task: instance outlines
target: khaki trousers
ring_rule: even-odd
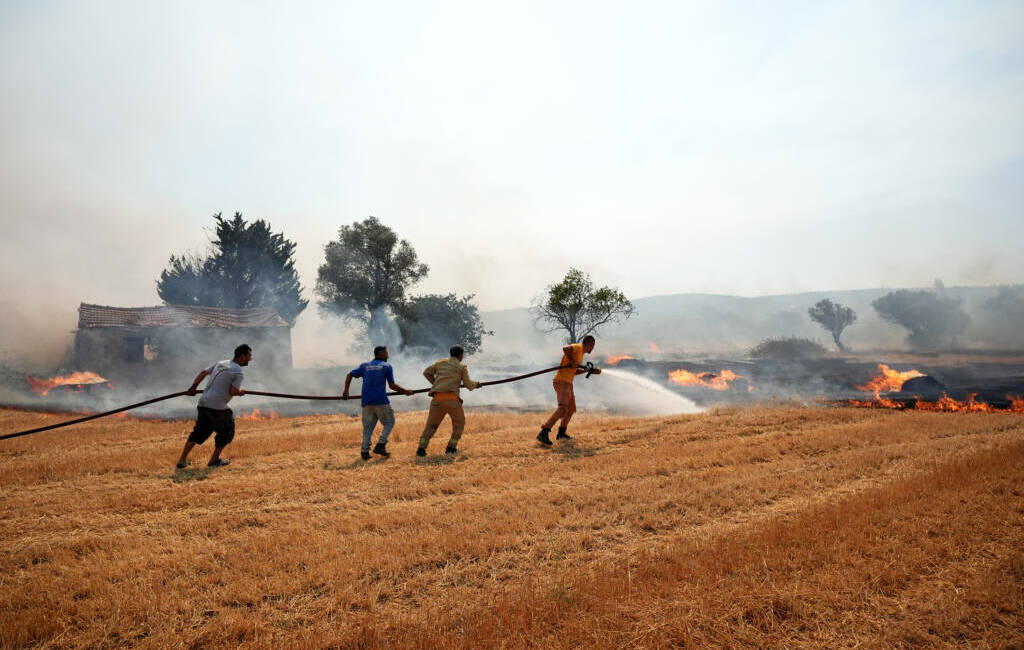
[[[429,442],[446,416],[450,416],[452,423],[452,433],[448,443],[448,447],[456,447],[463,433],[465,425],[465,416],[462,404],[458,399],[452,399],[440,400],[434,399],[431,403],[427,419],[419,444],[419,448],[426,448]]]

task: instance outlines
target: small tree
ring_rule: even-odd
[[[827,298],[820,301],[808,310],[810,318],[822,326],[826,331],[830,332],[837,347],[841,351],[846,351],[840,340],[840,336],[844,329],[856,321],[857,315],[853,309],[831,301]]]
[[[477,307],[472,301],[473,295],[460,298],[452,293],[447,295],[431,294],[413,297],[397,308],[396,315],[404,346],[426,348],[433,350],[446,350],[453,344],[460,344],[468,355],[481,350],[483,336],[493,335],[493,332],[485,330]]]
[[[231,219],[224,219],[220,212],[213,215],[216,225],[216,235],[208,254],[186,254],[170,257],[168,268],[162,272],[157,282],[157,293],[166,304],[175,304],[232,307],[273,306],[286,321],[292,324],[309,303],[301,297],[302,289],[294,264],[295,243],[286,239],[282,233],[272,233],[269,223],[262,219],[249,223],[237,211]]]
[[[548,286],[544,294],[536,300],[531,308],[536,325],[546,333],[565,329],[568,342],[574,343],[608,323],[628,319],[634,312],[634,306],[619,289],[608,287],[595,288],[588,274],[571,267],[561,282]]]
[[[320,308],[326,311],[358,320],[366,324],[370,339],[378,339],[384,333],[388,324],[390,311],[396,311],[405,299],[407,289],[428,274],[429,266],[419,262],[415,249],[404,239],[400,240],[394,230],[380,222],[376,217],[371,216],[366,219],[340,228],[338,240],[330,242],[325,246],[325,261],[319,268],[315,290]]]
[[[932,348],[944,345],[954,344],[969,322],[969,317],[962,309],[960,300],[948,296],[941,284],[937,282],[935,291],[917,290],[898,290],[880,297],[872,302],[873,307],[882,319],[905,328],[909,331],[907,340],[910,345],[917,348]]]

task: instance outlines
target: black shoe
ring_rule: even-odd
[[[361,451],[361,456],[362,460],[366,461],[371,459],[371,455],[370,452],[366,451]]]
[[[550,446],[553,444],[549,436],[550,429],[546,428],[542,428],[540,432],[537,436],[537,440],[542,444],[546,446]]]
[[[373,453],[385,457],[385,458],[390,457],[391,454],[386,450],[386,445],[379,443],[373,448]]]
[[[573,438],[566,433],[566,428],[559,428],[556,436],[556,440],[570,440]]]
[[[425,457],[426,455],[426,449],[422,447],[419,447],[416,452],[416,456],[421,457]]]
[[[218,458],[217,460],[209,462],[207,466],[210,467],[221,467],[226,466],[230,464],[230,459]]]
[[[458,451],[456,447],[449,446],[445,449],[444,453],[450,455],[454,455],[458,453]]]

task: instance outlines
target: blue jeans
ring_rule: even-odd
[[[391,406],[387,404],[379,405],[366,405],[362,407],[362,418],[363,430],[361,451],[366,452],[370,452],[372,433],[379,419],[382,426],[382,431],[378,444],[383,445],[387,443],[389,434],[395,425],[396,420],[394,412]]]

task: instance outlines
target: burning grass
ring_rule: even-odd
[[[682,386],[692,387],[696,386],[719,391],[726,391],[731,389],[733,383],[738,379],[746,379],[742,376],[728,369],[722,369],[718,374],[709,372],[697,373],[691,372],[684,369],[676,369],[669,372],[668,378],[670,382]],[[753,386],[748,383],[746,388],[751,391]]]
[[[1024,530],[1024,418],[1002,413],[949,414],[855,409],[810,409],[782,406],[662,418],[581,417],[572,444],[546,451],[533,446],[537,415],[471,413],[459,457],[438,456],[445,439],[435,440],[427,463],[412,458],[423,413],[400,413],[388,460],[358,461],[359,421],[343,415],[240,422],[230,468],[171,470],[190,423],[107,420],[7,442],[0,450],[0,517],[3,523],[0,646],[111,646],[396,647],[670,647],[682,645],[777,647],[1020,645],[1024,640]],[[60,416],[0,410],[0,429],[13,430],[60,420]]]
[[[884,364],[878,364],[879,374],[873,377],[863,385],[858,386],[858,390],[875,393],[876,397],[882,392],[899,391],[907,380],[918,377],[922,377],[925,375],[916,369],[905,371],[897,371]]]
[[[96,385],[105,385],[109,388],[113,388],[108,380],[91,371],[75,372],[66,375],[43,378],[25,376],[25,379],[32,391],[41,396],[46,396],[54,389],[60,387],[68,387],[73,390],[82,390],[85,386]]]
[[[945,395],[935,400],[923,400],[918,398],[908,399],[893,399],[882,397],[877,397],[871,400],[849,400],[848,405],[864,408],[874,408],[904,410],[915,410],[954,413],[998,412],[1024,414],[1024,397],[1013,395],[1006,395],[1006,405],[996,405],[977,400],[977,393],[972,393],[964,400],[957,400]]]
[[[922,399],[919,395],[911,399],[881,396],[881,392],[900,392],[909,380],[926,376],[916,369],[901,371],[894,370],[884,364],[878,364],[879,374],[873,377],[864,385],[858,386],[858,390],[874,393],[874,399],[868,400],[848,399],[847,404],[855,407],[968,413],[979,412],[995,412],[1024,413],[1024,398],[1018,395],[1006,394],[1006,405],[996,405],[977,400],[977,393],[971,393],[963,400],[957,400],[944,393],[938,399]]]
[[[605,358],[605,364],[613,366],[617,365],[621,362],[627,360],[635,360],[635,357],[628,355],[612,355]]]

